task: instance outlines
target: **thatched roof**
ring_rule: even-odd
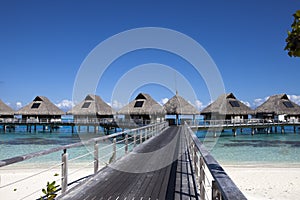
[[[268,100],[263,103],[263,104],[256,108],[256,113],[273,113],[277,115],[285,114],[296,115],[300,115],[300,106],[293,102],[289,100],[288,96],[285,94],[277,94],[279,95],[274,95],[269,97]]]
[[[37,96],[33,101],[16,112],[15,113],[15,114],[22,115],[64,115],[64,112],[61,110],[55,105],[46,97],[42,96]]]
[[[76,115],[86,115],[84,116],[93,115],[107,116],[112,115],[115,113],[114,110],[97,95],[91,94],[90,94],[86,96],[86,98],[77,105],[73,107],[70,111],[67,112],[67,114]]]
[[[14,115],[14,110],[3,102],[4,101],[0,100],[0,116],[3,115]]]
[[[127,115],[161,115],[166,113],[163,107],[154,100],[152,98],[150,95],[143,93],[139,93],[136,98],[127,105],[122,108],[118,113],[118,114]]]
[[[237,98],[231,93],[228,94],[224,94],[218,97],[218,99],[209,105],[201,111],[201,114],[204,115],[213,113],[223,115],[244,115],[253,114],[254,112],[253,110],[240,101],[236,99]]]
[[[177,92],[175,93],[177,94],[170,99],[164,104],[164,108],[166,111],[168,115],[195,115],[199,114],[199,112],[196,108],[186,101],[183,97],[179,96]]]

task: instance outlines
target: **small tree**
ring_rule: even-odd
[[[294,17],[294,21],[291,26],[292,27],[292,31],[288,31],[288,36],[286,39],[287,44],[285,48],[285,50],[288,50],[288,55],[292,57],[292,56],[296,57],[300,57],[300,10],[299,10],[293,15]]]

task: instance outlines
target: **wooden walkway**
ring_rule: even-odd
[[[136,199],[157,199],[161,200],[168,199],[199,199],[199,195],[197,191],[196,181],[192,172],[189,152],[187,151],[186,140],[181,127],[171,127],[157,136],[150,139],[133,150],[133,152],[122,158],[110,166],[105,168],[89,179],[70,190],[65,194],[56,199],[88,200],[113,199],[125,199],[129,200]]]

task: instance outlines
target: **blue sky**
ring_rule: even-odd
[[[182,33],[196,40],[209,54],[216,64],[221,74],[226,92],[233,92],[237,98],[253,106],[272,94],[285,93],[290,94],[294,101],[300,103],[299,77],[300,67],[300,58],[290,58],[284,50],[286,36],[293,19],[292,14],[300,8],[300,1],[290,0],[281,1],[263,0],[197,1],[134,1],[80,1],[76,0],[64,1],[55,0],[51,1],[30,0],[22,1],[0,1],[0,64],[1,68],[0,79],[1,99],[15,108],[28,103],[37,95],[47,96],[50,100],[57,104],[64,102],[69,105],[72,98],[74,82],[79,69],[82,63],[91,51],[101,42],[116,34],[131,29],[145,27],[161,27],[171,29]],[[193,76],[194,72],[188,62],[173,54],[153,49],[145,49],[124,55],[113,62],[106,72],[105,76],[99,83],[96,93],[106,101],[120,107],[129,99],[112,102],[111,93],[119,79],[131,69],[137,66],[148,63],[160,63],[172,67],[188,79],[195,91],[197,99],[187,99],[193,103],[197,102],[199,107],[207,105],[211,100],[205,82],[198,77]],[[150,84],[140,87],[135,91],[130,91],[131,99],[139,92],[145,92],[151,94],[154,99],[160,102],[172,97],[174,90],[178,89],[180,93],[184,93],[174,79],[174,88],[165,88],[156,84]],[[170,73],[165,76],[175,76]]]

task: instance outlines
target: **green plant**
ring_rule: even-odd
[[[294,21],[292,25],[291,24],[292,31],[288,31],[288,36],[286,39],[287,44],[285,48],[285,50],[287,50],[289,56],[300,57],[300,10],[299,10],[293,15],[294,17]]]
[[[42,191],[45,195],[45,196],[40,198],[40,200],[44,200],[45,199],[50,200],[54,200],[57,195],[56,193],[55,193],[57,189],[60,186],[55,184],[57,183],[54,181],[51,183],[47,182],[47,184],[46,189],[42,189]]]

